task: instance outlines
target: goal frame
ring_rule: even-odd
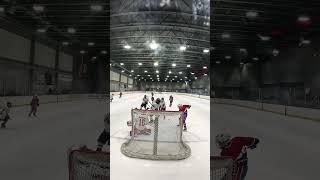
[[[220,170],[218,169],[226,169],[225,173],[224,180],[232,180],[233,178],[234,166],[234,162],[232,158],[233,157],[223,156],[211,156],[210,159],[210,180],[219,180],[223,177],[217,177],[215,176],[219,176],[213,172],[218,171]]]
[[[103,156],[107,156],[109,157],[107,162],[105,162],[109,164],[109,169],[108,180],[110,179],[110,152],[106,152],[100,151],[102,152],[90,150],[88,149],[84,150],[80,149],[73,149],[68,152],[68,162],[69,176],[69,180],[77,180],[75,176],[76,175],[76,171],[74,167],[74,161],[76,152],[77,154],[78,152],[79,156],[98,156],[96,157]],[[99,158],[91,158],[93,159],[87,158],[91,160],[87,160],[93,162],[95,161]],[[97,165],[98,163],[98,162],[96,163]]]
[[[168,111],[152,110],[132,109],[131,110],[131,121],[133,121],[134,114],[134,111],[143,112],[143,113],[147,112],[164,113],[166,112],[171,113],[178,113],[180,114],[179,121],[179,129],[180,127],[179,134],[179,138],[177,143],[180,143],[182,148],[183,147],[186,151],[186,153],[180,156],[174,157],[174,155],[168,155],[168,157],[161,156],[158,156],[157,147],[159,142],[158,139],[159,132],[158,131],[159,127],[158,122],[159,124],[159,119],[155,118],[154,123],[156,128],[154,128],[153,143],[153,154],[141,156],[132,154],[126,150],[126,145],[127,145],[132,141],[134,141],[135,137],[133,134],[130,138],[130,139],[121,146],[121,152],[125,155],[132,158],[136,158],[154,160],[180,160],[188,158],[191,154],[191,150],[189,146],[185,143],[183,141],[183,137],[182,139],[183,133],[183,122],[182,115],[183,117],[183,112],[179,111]],[[134,126],[132,122],[131,132],[134,132]]]

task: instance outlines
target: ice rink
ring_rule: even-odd
[[[103,119],[104,115],[107,110],[107,103],[102,101],[94,100],[84,100],[82,101],[67,102],[56,104],[40,104],[38,118],[28,118],[29,107],[21,107],[13,108],[11,112],[11,116],[13,120],[9,121],[7,129],[0,129],[0,180],[19,180],[23,179],[30,180],[68,180],[67,152],[68,148],[74,144],[87,144],[90,148],[95,147],[97,138],[99,134],[103,129]]]
[[[131,117],[131,109],[133,108],[140,107],[144,93],[137,93],[133,94],[126,94],[119,100],[117,93],[115,96],[115,100],[111,104],[110,108],[111,122],[111,165],[111,180],[125,179],[140,180],[164,180],[168,179],[183,180],[193,180],[197,179],[202,180],[209,180],[210,171],[209,167],[210,145],[210,104],[209,100],[202,99],[195,97],[173,94],[174,100],[172,107],[168,108],[168,101],[170,94],[161,94],[155,93],[155,97],[158,98],[164,97],[166,101],[167,110],[178,110],[177,105],[180,104],[188,104],[192,106],[189,112],[187,121],[188,131],[184,133],[184,140],[190,147],[192,151],[192,155],[188,159],[177,161],[155,161],[130,158],[123,155],[120,151],[120,147],[129,137],[130,128],[126,124]],[[146,94],[151,97],[150,93]]]
[[[211,103],[212,117],[213,123],[211,127],[211,130],[215,136],[219,132],[228,132],[233,136],[252,136],[260,139],[260,143],[254,151],[248,150],[249,168],[248,174],[246,180],[282,180],[286,179],[295,180],[304,180],[319,179],[318,171],[319,169],[319,157],[320,143],[319,139],[320,135],[320,123],[312,121],[289,117],[272,113],[266,112],[235,106]],[[212,152],[217,154],[217,148],[213,148]]]

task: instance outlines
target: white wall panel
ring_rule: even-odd
[[[59,55],[59,68],[60,70],[72,72],[73,68],[73,56],[66,54],[61,52]]]
[[[110,71],[110,80],[117,81],[119,82],[120,74],[112,71]]]
[[[132,85],[133,83],[133,79],[131,78],[128,79],[128,84]]]
[[[127,83],[128,79],[128,77],[124,75],[121,75],[121,82],[126,83]]]
[[[55,50],[37,42],[35,44],[35,58],[34,62],[35,64],[47,67],[54,68],[55,66],[55,57],[56,53]]]
[[[24,62],[29,62],[30,50],[31,41],[15,34],[9,32],[2,29],[0,29],[0,56],[3,57],[14,60]]]

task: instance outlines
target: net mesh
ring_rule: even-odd
[[[233,165],[233,161],[231,158],[225,157],[220,157],[212,156],[210,162],[211,160],[211,165],[210,170],[211,168],[210,177],[211,175],[211,180],[232,180]]]
[[[158,160],[178,160],[187,158],[191,155],[191,151],[189,146],[183,142],[182,134],[182,113],[178,111],[149,111],[143,110],[133,109],[131,122],[127,123],[132,127],[130,133],[131,137],[128,141],[123,144],[121,148],[121,152],[125,155],[129,157],[145,159]]]
[[[110,157],[109,153],[103,152],[88,151],[82,150],[74,150],[69,153],[69,180],[110,180]]]

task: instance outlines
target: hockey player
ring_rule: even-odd
[[[111,94],[110,98],[110,102],[112,102],[114,97],[114,94]]]
[[[154,101],[154,97],[152,95],[151,99],[151,103],[155,102]]]
[[[166,110],[166,106],[164,98],[161,98],[161,100],[159,106],[159,110],[161,111],[165,111]]]
[[[141,110],[144,106],[145,111],[147,108],[147,104],[149,103],[149,99],[148,99],[147,95],[144,95],[144,97],[142,101],[142,103],[140,107]]]
[[[152,98],[154,95],[154,93],[152,91],[151,94]]]
[[[120,99],[122,96],[122,92],[120,92],[119,97]]]
[[[179,104],[178,107],[180,112],[183,112],[182,119],[183,117],[183,121],[184,131],[187,131],[186,121],[188,113],[188,111],[186,110],[191,108],[191,105],[185,105]]]
[[[110,118],[109,114],[106,114],[104,118],[104,129],[100,135],[99,136],[97,142],[97,147],[96,151],[102,151],[103,146],[108,143],[109,146],[110,144],[110,140],[109,142],[110,136]]]
[[[31,114],[36,117],[38,115],[36,115],[39,104],[39,99],[37,95],[34,95],[30,103],[31,109],[29,115],[30,118]]]
[[[244,180],[246,176],[248,170],[248,166],[247,149],[255,149],[258,143],[259,143],[259,139],[258,138],[248,137],[237,137],[231,138],[231,136],[227,134],[218,134],[215,138],[216,143],[217,145],[221,150],[220,156],[227,156],[232,158],[235,163],[234,171],[232,180]]]
[[[172,105],[173,100],[173,96],[171,94],[169,98],[170,103],[169,107],[173,106]]]
[[[0,101],[0,123],[2,120],[1,127],[2,128],[6,128],[6,125],[7,123],[10,119],[10,108],[12,107],[12,103],[10,102]]]
[[[157,98],[156,100],[152,102],[151,106],[151,110],[159,110],[160,106],[160,102],[161,102],[160,98]]]

